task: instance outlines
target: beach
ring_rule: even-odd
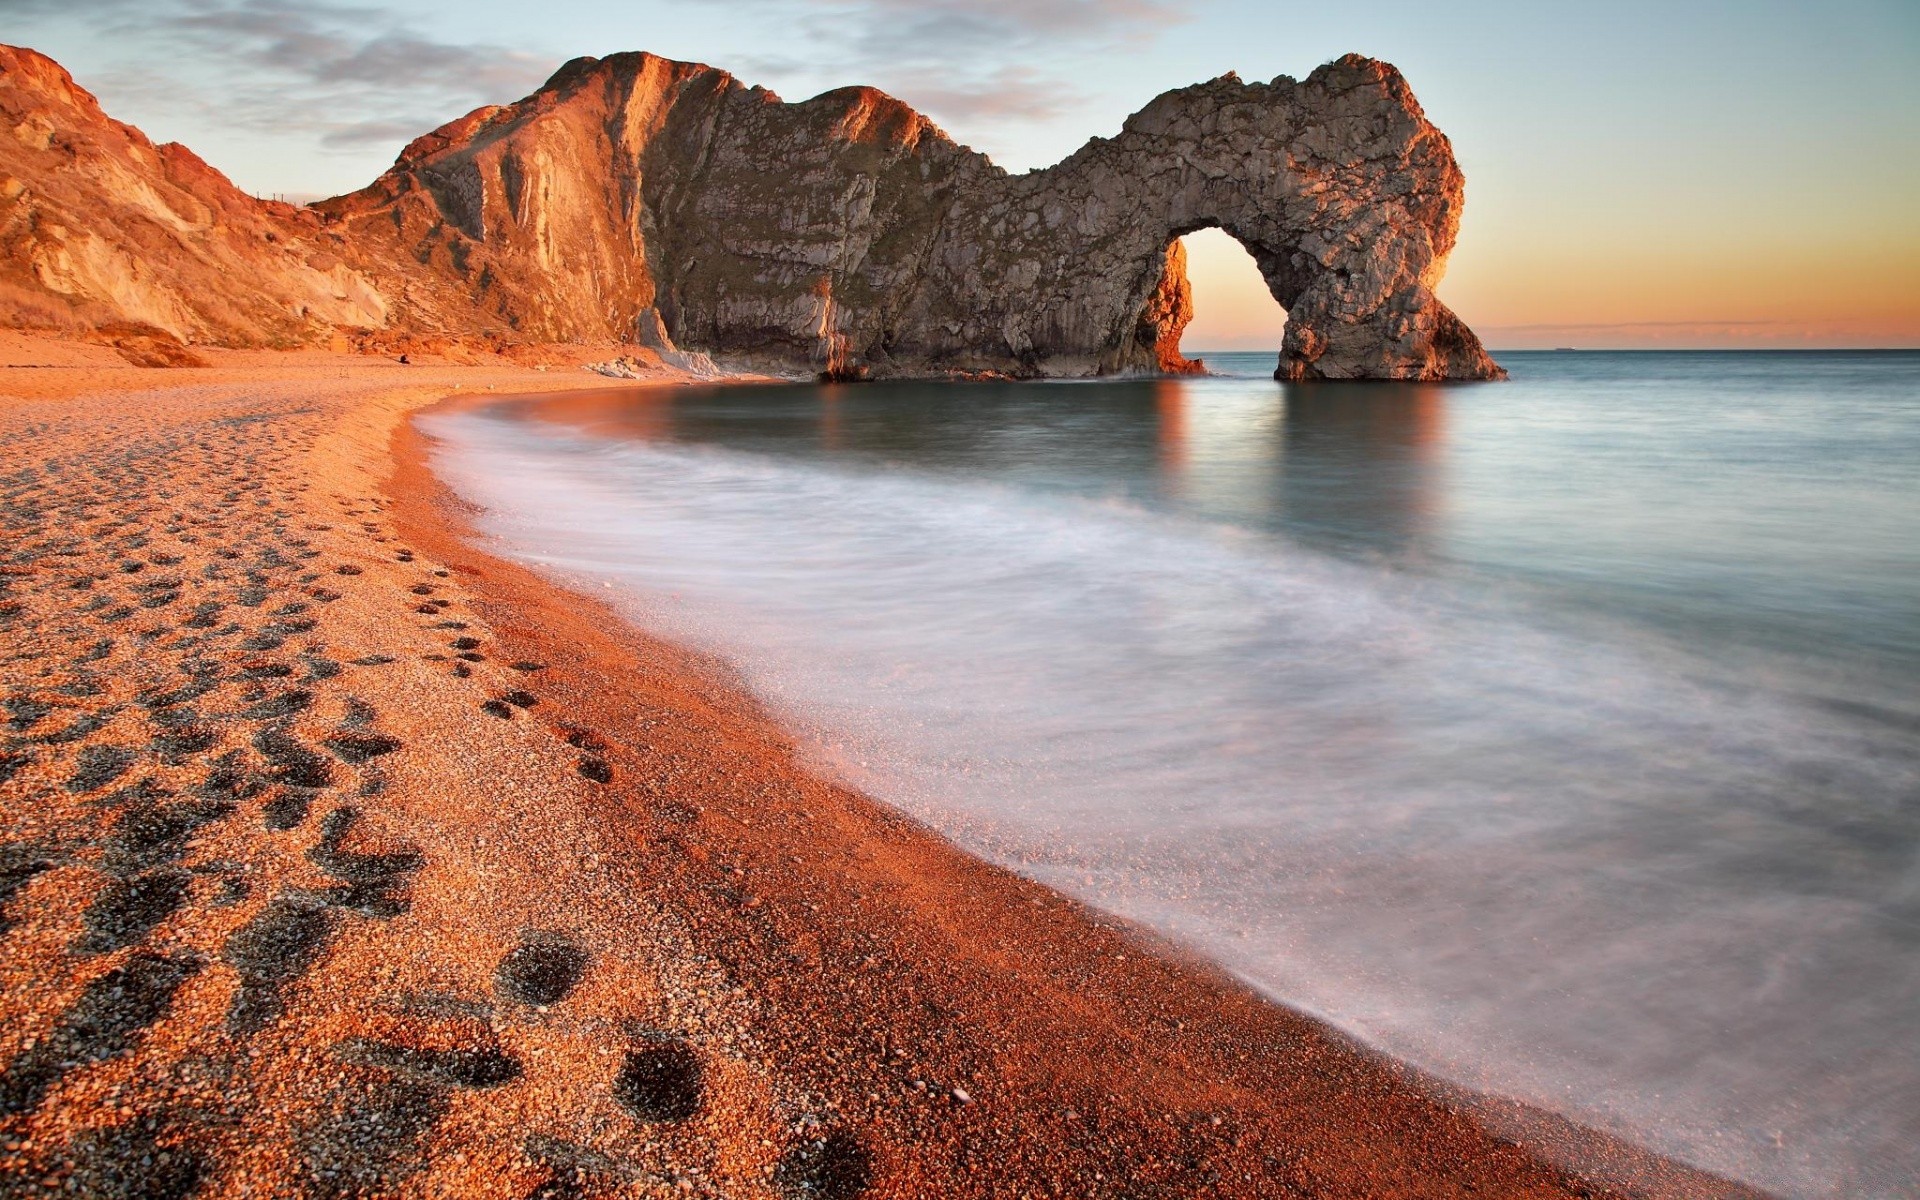
[[[479,548],[468,509],[432,475],[414,413],[498,396],[611,385],[559,354],[541,370],[485,355],[410,363],[343,354],[206,351],[209,369],[142,370],[101,348],[9,335],[0,402],[7,556],[0,633],[8,722],[1,766],[0,1177],[8,1188],[100,1195],[721,1196],[1732,1196],[1753,1194],[1541,1115],[1448,1091],[1135,928],[962,853],[923,826],[807,770],[786,733],[717,661],[646,635],[609,609]]]

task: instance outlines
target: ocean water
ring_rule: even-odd
[[[1179,939],[1272,994],[1453,1082],[1534,1103],[1707,1168],[1796,1197],[1920,1194],[1920,353],[1510,353],[1503,385],[1279,385],[1268,356],[1213,355],[1217,378],[1040,384],[685,387],[526,400],[425,420],[443,477],[481,506],[499,549],[618,604],[643,626],[720,654],[790,727],[818,767],[922,818],[968,849]]]

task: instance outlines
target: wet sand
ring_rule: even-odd
[[[806,774],[785,737],[715,663],[644,636],[600,606],[476,549],[460,504],[434,481],[407,415],[448,396],[594,386],[580,370],[210,352],[211,370],[134,370],[96,347],[39,347],[13,336],[9,353],[56,364],[0,371],[0,1065],[0,1193],[123,1196],[1540,1196],[1749,1194],[1534,1115],[1448,1093],[1138,932],[966,855],[884,807]]]

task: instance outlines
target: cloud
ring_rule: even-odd
[[[376,118],[335,124],[321,132],[318,141],[324,147],[341,150],[358,150],[370,147],[403,145],[443,123],[439,118],[424,120],[386,119]]]
[[[551,59],[488,43],[458,43],[432,38],[396,22],[381,9],[326,3],[291,3],[286,0],[245,0],[223,3],[195,0],[175,11],[159,10],[138,20],[205,54],[337,91],[346,85],[434,93],[461,93],[473,98],[515,98],[539,84],[555,65]]]
[[[944,56],[956,45],[977,45],[1055,36],[1102,40],[1150,32],[1184,19],[1184,7],[1158,0],[786,0],[828,16],[837,26],[854,28],[879,41],[891,43],[896,50],[920,45]]]
[[[1084,103],[1083,90],[1067,81],[1020,66],[1002,66],[990,75],[959,82],[921,80],[912,85],[908,99],[931,114],[947,118],[977,118],[1046,121],[1079,107]]]
[[[0,0],[0,15],[16,18],[38,16],[55,13],[73,15],[96,16],[133,7],[138,0]]]
[[[512,101],[535,89],[557,65],[557,59],[491,43],[448,39],[425,33],[384,9],[330,0],[152,0],[139,4],[117,0],[93,0],[80,6],[107,39],[142,49],[139,58],[107,76],[117,93],[219,121],[221,125],[307,139],[321,149],[359,153],[384,142],[394,148],[481,104]],[[0,11],[22,11],[45,0],[0,0]],[[192,77],[175,77],[168,67],[177,61]]]
[[[780,20],[794,31],[798,50],[791,56],[745,60],[740,66],[777,78],[801,78],[816,86],[873,83],[940,120],[992,125],[1046,122],[1082,105],[1086,85],[1070,75],[1067,60],[1105,54],[1147,41],[1186,17],[1190,6],[1163,0],[748,0],[770,20]],[[707,0],[737,7],[739,0]]]

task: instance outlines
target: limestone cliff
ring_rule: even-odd
[[[1057,166],[1013,177],[900,102],[872,89],[851,87],[792,105],[713,68],[633,53],[571,62],[527,100],[479,110],[418,139],[367,189],[301,211],[251,201],[191,157],[111,121],[48,60],[17,50],[0,56],[0,110],[19,143],[0,150],[0,272],[5,281],[206,340],[321,337],[332,325],[559,340],[661,340],[763,366],[883,375],[978,371],[1053,377],[1191,368],[1177,348],[1191,309],[1178,236],[1217,225],[1247,245],[1290,318],[1277,372],[1285,378],[1491,378],[1500,374],[1470,331],[1432,294],[1457,232],[1463,181],[1445,137],[1425,119],[1404,80],[1389,65],[1351,56],[1297,81],[1244,84],[1231,76],[1159,96],[1110,139],[1097,139]],[[89,189],[105,220],[86,218]]]
[[[182,145],[155,145],[137,130],[110,119],[57,63],[33,52],[0,47],[0,316],[9,324],[67,329],[130,324],[154,327],[184,339],[219,344],[299,344],[325,337],[334,326],[379,327],[389,319],[388,299],[346,263],[346,248],[310,213],[248,197]]]

